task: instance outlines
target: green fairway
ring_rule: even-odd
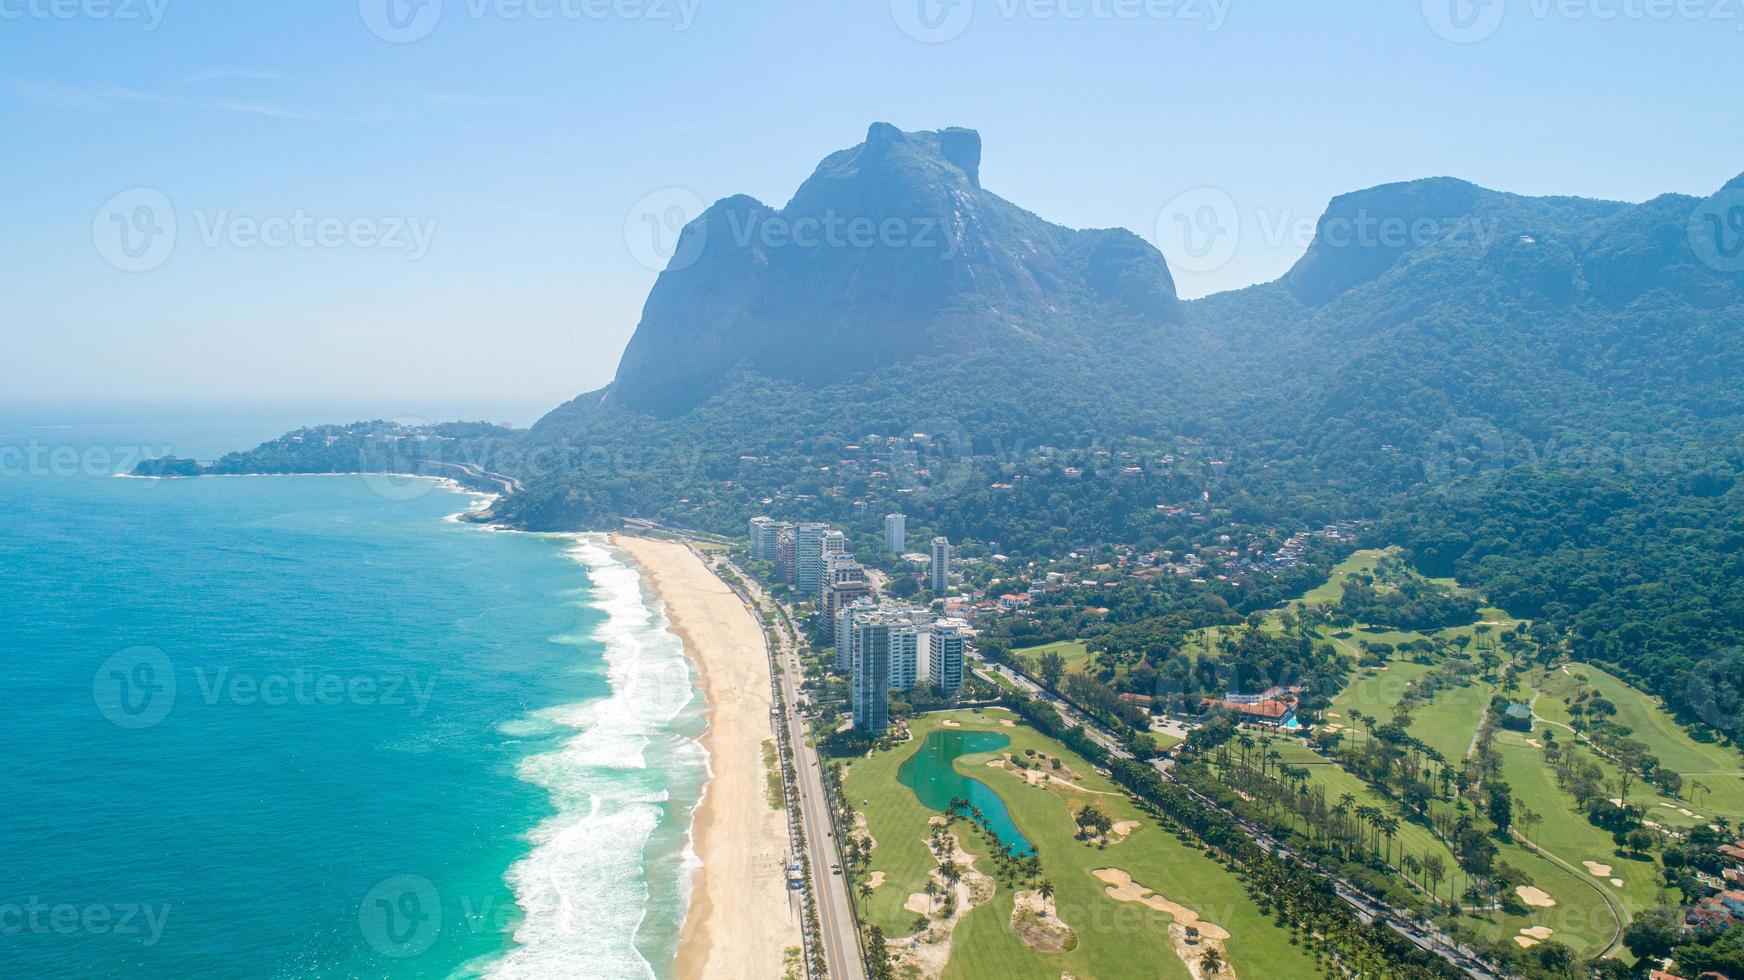
[[[1079,672],[1087,670],[1094,657],[1082,641],[1072,640],[1052,643],[1032,647],[1016,649],[1014,653],[1023,657],[1034,667],[1038,665],[1042,656],[1050,652],[1058,654],[1061,658],[1067,673]]]
[[[1633,730],[1630,737],[1646,744],[1664,767],[1685,777],[1684,797],[1695,812],[1744,820],[1744,754],[1722,745],[1698,742],[1650,696],[1591,664],[1569,664],[1563,669],[1551,672],[1544,682],[1545,696],[1536,710],[1543,717],[1567,724],[1569,717],[1561,701],[1572,694],[1577,684],[1572,674],[1584,675],[1590,685],[1617,707],[1614,721]],[[1692,781],[1708,787],[1707,793],[1689,785]]]
[[[945,978],[992,976],[1057,980],[1064,972],[1081,980],[1123,980],[1130,977],[1189,977],[1169,938],[1167,913],[1109,898],[1093,871],[1117,867],[1148,888],[1230,931],[1227,952],[1237,975],[1256,977],[1307,977],[1320,975],[1311,954],[1256,908],[1238,876],[1150,823],[1117,788],[1074,753],[1025,725],[1004,726],[1011,714],[993,709],[923,715],[911,721],[912,741],[852,762],[845,787],[849,799],[862,813],[878,844],[869,869],[885,873],[884,883],[861,903],[866,917],[895,938],[912,934],[917,915],[902,908],[910,895],[922,891],[934,863],[923,842],[935,812],[920,805],[911,791],[897,782],[896,772],[930,734],[951,721],[964,730],[993,731],[1010,737],[1011,745],[997,752],[959,757],[955,770],[984,782],[1003,799],[1017,828],[1038,848],[1045,877],[1055,885],[1058,914],[1077,934],[1076,948],[1050,954],[1032,950],[1010,926],[1014,903],[1012,889],[1000,884],[990,902],[975,907],[957,926]],[[1018,775],[986,764],[1008,753],[1024,758],[1029,749],[1061,760],[1072,785],[1031,785]],[[1091,801],[1116,822],[1134,821],[1129,835],[1100,847],[1074,839],[1074,808]],[[981,855],[985,844],[959,820],[953,826],[969,853]],[[991,872],[991,861],[981,856],[975,868]]]
[[[1431,667],[1409,661],[1394,660],[1383,668],[1373,669],[1359,669],[1345,688],[1332,702],[1327,714],[1327,721],[1348,728],[1360,728],[1354,722],[1353,711],[1380,718],[1384,722],[1392,718],[1395,707],[1409,685],[1429,672]]]
[[[1656,861],[1620,854],[1609,833],[1591,824],[1578,810],[1574,799],[1558,786],[1552,769],[1545,761],[1542,750],[1529,744],[1524,734],[1508,731],[1498,732],[1494,743],[1503,760],[1502,775],[1513,791],[1514,798],[1542,816],[1542,823],[1530,829],[1531,839],[1574,871],[1573,880],[1561,887],[1540,885],[1560,902],[1573,906],[1602,926],[1606,912],[1596,907],[1584,893],[1601,892],[1612,897],[1629,917],[1659,904],[1659,870]],[[1566,912],[1550,916],[1566,920],[1559,930],[1570,929],[1583,920]],[[1584,866],[1587,860],[1610,868],[1609,873],[1600,876]],[[1622,880],[1622,887],[1611,885],[1610,878]]]
[[[1443,688],[1430,702],[1415,709],[1410,730],[1413,735],[1454,763],[1466,757],[1475,735],[1488,709],[1492,690],[1490,685],[1479,681],[1466,687]]]
[[[1344,581],[1349,575],[1373,572],[1381,558],[1387,554],[1386,549],[1369,549],[1355,552],[1337,565],[1331,572],[1328,581],[1306,593],[1299,601],[1306,606],[1323,606],[1335,604],[1342,597]]]
[[[1280,739],[1273,743],[1271,750],[1280,753],[1276,765],[1300,766],[1308,772],[1310,786],[1323,789],[1328,804],[1336,804],[1344,794],[1352,795],[1357,806],[1375,806],[1400,819],[1400,829],[1391,846],[1395,866],[1406,853],[1421,857],[1439,854],[1451,867],[1458,863],[1453,854],[1427,826],[1417,822],[1403,805],[1378,793],[1367,783],[1301,743],[1290,739]],[[1353,737],[1359,740],[1367,736],[1359,734]],[[1264,751],[1256,745],[1255,754]],[[1238,750],[1232,749],[1232,759]]]

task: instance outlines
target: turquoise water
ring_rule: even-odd
[[[918,751],[899,767],[898,780],[909,787],[924,806],[944,813],[953,798],[965,799],[978,808],[998,839],[1020,856],[1033,853],[1033,847],[1017,828],[1003,800],[990,788],[979,780],[958,773],[952,764],[960,756],[995,752],[1010,744],[1009,737],[998,733],[941,729],[930,734]]]
[[[492,532],[444,519],[473,505],[472,497],[416,482],[340,477],[210,478],[180,481],[115,480],[101,470],[136,445],[183,447],[172,435],[127,438],[0,421],[0,793],[0,976],[231,977],[668,976],[689,891],[688,820],[706,778],[701,709],[682,650],[628,568],[599,541]],[[188,452],[208,456],[249,443],[215,437]]]

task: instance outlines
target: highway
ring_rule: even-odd
[[[823,761],[814,748],[806,744],[807,728],[801,711],[797,679],[804,676],[792,627],[753,578],[729,561],[725,564],[735,572],[750,593],[752,609],[762,623],[773,625],[777,640],[776,659],[790,749],[797,774],[797,790],[826,962],[830,977],[840,980],[865,980],[866,975],[860,949],[858,928],[850,898],[848,878],[833,871],[841,862],[831,819],[831,808],[823,780]]]

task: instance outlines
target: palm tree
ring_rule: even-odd
[[[1389,815],[1382,818],[1382,830],[1387,841],[1387,859],[1389,863],[1392,844],[1400,828],[1400,821],[1396,818]]]
[[[1223,966],[1223,962],[1216,948],[1212,947],[1205,950],[1200,959],[1201,968],[1204,975],[1215,976],[1221,973]]]
[[[1037,889],[1044,902],[1049,900],[1053,897],[1055,890],[1051,880],[1043,879],[1039,884]]]
[[[1401,865],[1408,878],[1421,872],[1423,866],[1416,856],[1408,854],[1402,858]]]
[[[1432,899],[1439,900],[1438,891],[1439,884],[1444,878],[1446,874],[1446,862],[1440,855],[1432,854],[1425,857],[1422,862],[1423,872],[1430,885]]]

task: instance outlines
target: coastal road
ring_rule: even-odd
[[[806,723],[799,709],[798,678],[804,675],[790,623],[778,614],[775,603],[744,570],[728,563],[749,591],[759,620],[773,626],[777,641],[776,657],[791,753],[797,772],[797,789],[825,956],[830,976],[836,980],[865,980],[866,975],[859,945],[859,932],[848,890],[848,878],[833,871],[841,862],[831,820],[831,807],[823,780],[823,761],[814,748],[806,744]]]

